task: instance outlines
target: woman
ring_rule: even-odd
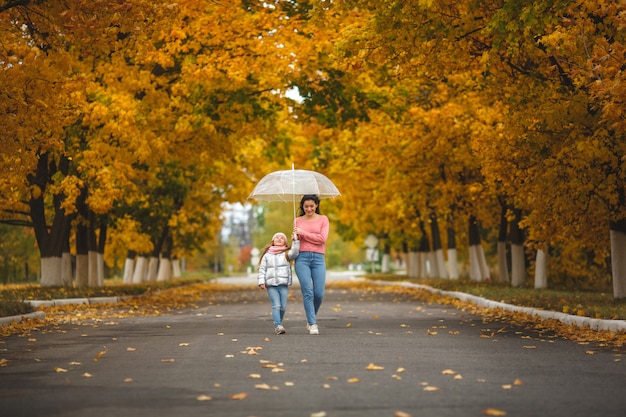
[[[325,251],[329,230],[329,222],[328,217],[319,213],[319,198],[315,195],[305,195],[301,200],[299,214],[295,221],[294,233],[298,236],[300,243],[300,252],[295,261],[295,271],[300,283],[309,334],[315,335],[320,334],[316,318],[324,296],[326,275]]]

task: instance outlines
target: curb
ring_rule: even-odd
[[[35,308],[42,307],[50,307],[68,305],[89,304],[117,303],[123,300],[132,297],[130,296],[119,297],[115,296],[113,297],[78,298],[67,299],[47,300],[26,300],[25,302]],[[16,316],[0,317],[0,327],[9,325],[15,322],[20,322],[24,319],[44,319],[46,314],[42,311],[38,311],[32,313]]]
[[[595,319],[590,317],[576,316],[559,312],[512,305],[487,299],[481,297],[459,292],[444,291],[424,285],[405,282],[371,281],[363,280],[378,285],[390,285],[415,288],[425,290],[437,294],[469,302],[478,306],[489,308],[495,308],[507,311],[524,313],[546,319],[557,320],[568,325],[572,325],[597,331],[601,330],[615,332],[626,332],[626,320]]]

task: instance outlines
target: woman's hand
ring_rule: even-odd
[[[266,287],[265,284],[261,284],[260,283],[259,288],[263,290],[267,288]]]

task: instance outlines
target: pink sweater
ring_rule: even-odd
[[[320,215],[315,221],[307,221],[301,216],[296,218],[296,226],[302,231],[299,235],[300,245],[300,252],[315,252],[325,254],[326,244],[329,232],[329,221],[326,215]]]

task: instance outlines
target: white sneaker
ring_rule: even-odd
[[[286,332],[285,328],[281,325],[277,325],[279,326],[276,326],[275,331],[276,334],[285,334]]]
[[[309,332],[310,335],[319,335],[319,331],[318,326],[317,324],[313,324],[311,325],[307,325]]]

